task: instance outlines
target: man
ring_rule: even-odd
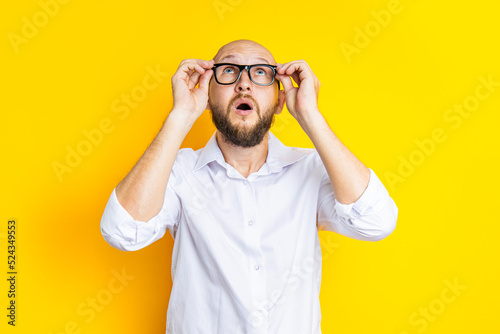
[[[167,333],[266,333],[301,334],[321,333],[320,291],[322,258],[318,230],[329,230],[355,239],[373,241],[380,240],[392,233],[396,224],[398,209],[381,182],[373,171],[362,164],[334,135],[318,108],[317,102],[320,83],[306,62],[302,60],[279,64],[264,46],[249,40],[237,40],[223,46],[212,60],[188,59],[182,61],[172,80],[174,106],[159,133],[134,167],[112,192],[101,221],[101,231],[106,241],[114,247],[126,251],[138,250],[161,238],[168,229],[174,239],[171,271],[173,283],[167,314]],[[282,111],[285,101],[290,112],[313,142],[315,149],[296,148],[283,145],[269,130],[276,115]],[[194,122],[206,109],[210,110],[217,129],[203,149],[179,148]],[[294,87],[291,78],[299,85]]]

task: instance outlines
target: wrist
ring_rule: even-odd
[[[302,118],[300,124],[304,131],[309,135],[313,129],[322,128],[320,127],[326,126],[328,127],[326,120],[319,110],[317,110],[313,112],[303,113]]]
[[[194,123],[194,121],[191,116],[189,111],[178,108],[173,108],[168,115],[163,126],[163,128],[169,127],[169,131],[175,131],[173,132],[181,131],[184,136],[188,133]]]
[[[185,108],[177,107],[173,107],[169,114],[168,113],[167,119],[171,119],[175,122],[180,126],[192,125],[196,119],[193,119],[193,112],[190,110]]]

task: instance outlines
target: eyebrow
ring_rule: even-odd
[[[258,57],[254,59],[265,61],[264,62],[268,64],[269,64],[269,61],[264,58],[260,57]],[[229,55],[225,57],[220,60],[221,63],[223,59],[224,60],[230,58],[237,58],[233,55]]]

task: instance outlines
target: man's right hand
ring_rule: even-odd
[[[116,186],[116,196],[119,203],[135,220],[147,222],[160,213],[163,206],[169,178],[179,149],[190,128],[196,120],[206,109],[208,100],[208,85],[213,72],[211,68],[214,62],[197,59],[188,59],[182,61],[177,71],[172,77],[173,100],[174,106],[159,132],[147,149],[133,168],[121,182]],[[131,223],[119,222],[123,225]],[[194,88],[199,82],[199,88]],[[129,243],[128,239],[125,243]]]
[[[207,61],[199,59],[184,59],[180,64],[176,72],[172,77],[173,103],[173,112],[183,114],[176,116],[186,117],[186,120],[192,124],[204,112],[207,107],[208,99],[208,90],[209,82],[214,71],[210,69],[214,65],[214,60]],[[199,88],[195,87],[199,82]]]

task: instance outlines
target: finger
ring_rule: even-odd
[[[303,60],[297,60],[299,61],[294,61],[287,63],[283,64],[281,67],[280,74],[286,74],[290,75],[293,73],[290,71],[297,71],[301,70],[310,71],[312,74],[312,70],[308,64]]]
[[[185,59],[183,60],[182,60],[180,65],[179,68],[186,64],[193,63],[198,65],[202,67],[208,69],[212,67],[214,63],[214,61],[213,59],[208,61],[200,59]]]
[[[285,93],[289,91],[294,88],[295,88],[292,81],[290,77],[286,75],[282,75],[278,74],[276,77],[280,80],[283,85],[285,92]]]
[[[193,71],[195,71],[201,74],[202,74],[206,71],[203,67],[198,64],[194,63],[187,63],[183,69],[183,71],[191,75]]]
[[[293,72],[291,76],[296,83],[300,86],[301,80],[298,73],[297,72]]]
[[[300,83],[304,80],[309,78],[313,81],[316,81],[317,79],[312,71],[309,66],[303,62],[300,62],[293,65],[286,69],[285,74],[292,76],[292,77],[296,83],[300,85]]]
[[[276,73],[282,74],[284,73],[284,69],[287,64],[288,63],[283,64],[279,63],[276,64],[277,68],[276,71],[278,72]]]
[[[204,70],[202,71],[196,70],[201,74],[202,74],[207,70],[211,69],[213,66],[215,62],[213,59],[209,61],[201,60],[198,59],[197,65],[199,65],[199,69],[200,68]],[[198,67],[196,67],[197,68],[198,70]]]
[[[200,60],[200,62],[198,62],[199,65],[206,69],[209,69],[214,66],[212,65],[216,62],[213,59],[208,61],[204,60]]]
[[[291,75],[295,72],[299,71],[303,71],[302,70],[301,64],[295,63],[294,64],[290,64],[286,69],[284,74]]]
[[[286,70],[291,66],[292,66],[298,62],[300,61],[293,61],[291,62],[290,62],[282,64],[278,63],[279,65],[277,69],[280,74],[285,74]]]
[[[208,84],[210,79],[211,79],[213,72],[213,70],[207,70],[201,77],[199,83],[199,89],[200,89],[206,92],[208,91]]]
[[[287,65],[282,68],[283,75],[292,77],[296,84],[300,86],[301,79],[300,79],[298,70],[299,71],[301,71],[300,65],[294,64],[287,64]]]
[[[189,80],[189,88],[190,90],[194,88],[198,82],[200,75],[198,72],[193,72]]]
[[[195,73],[203,74],[206,71],[198,65],[192,63],[190,64],[185,64],[180,67],[178,71],[174,74],[172,78],[172,82],[179,80],[183,81],[187,84],[189,84],[189,80],[191,76]]]

